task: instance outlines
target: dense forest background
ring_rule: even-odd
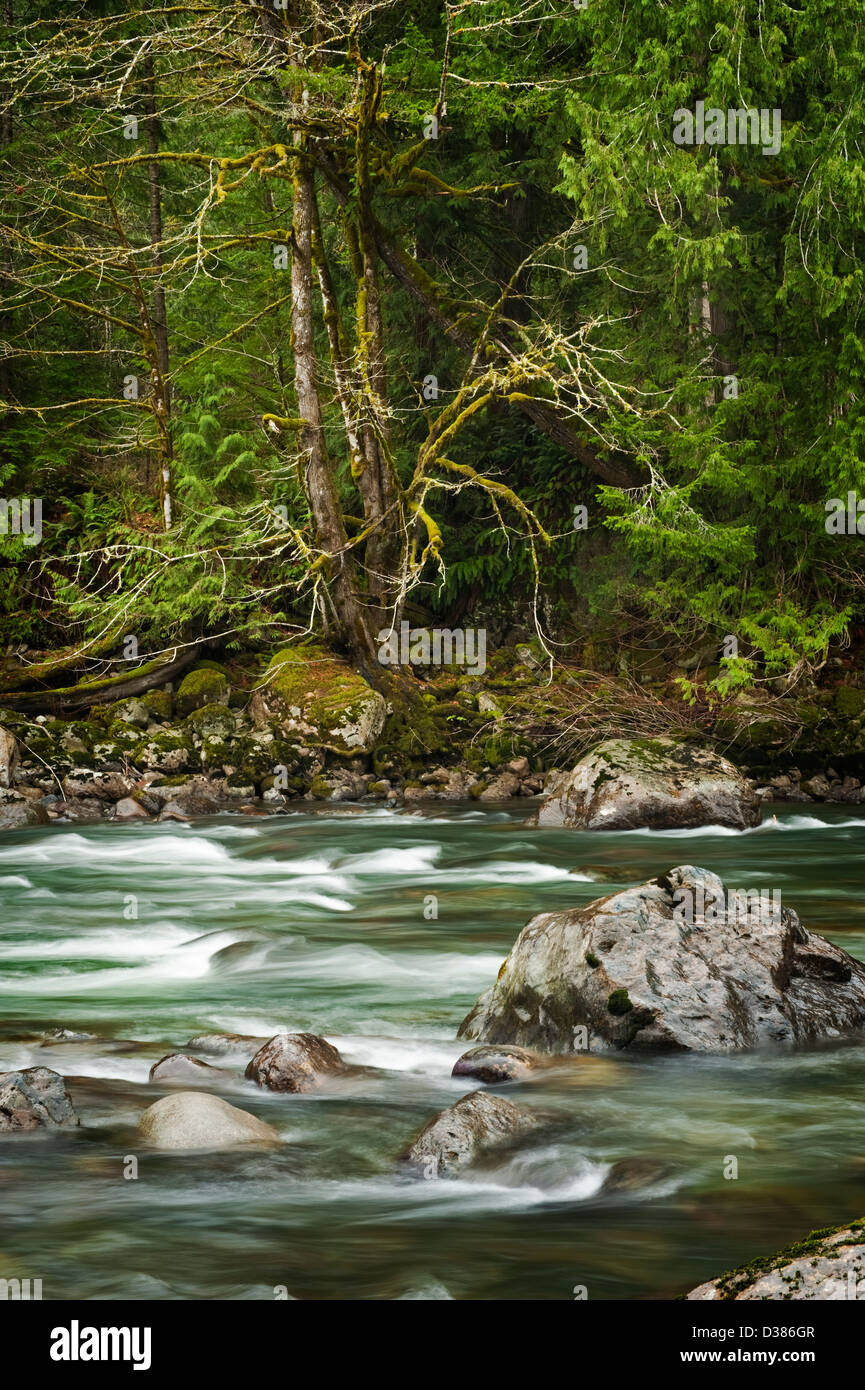
[[[6,661],[54,651],[58,669],[83,656],[94,671],[210,638],[232,651],[315,631],[380,682],[374,655],[378,630],[404,619],[452,626],[504,612],[562,660],[616,667],[618,651],[646,641],[673,653],[725,652],[711,675],[719,696],[760,681],[792,687],[861,636],[865,574],[860,536],[826,531],[827,501],[865,492],[862,323],[865,198],[862,10],[834,0],[648,3],[553,0],[212,1],[142,7],[130,0],[2,0],[0,490],[7,499],[43,499],[42,539],[0,533],[0,618]],[[697,105],[782,111],[782,146],[674,144],[674,111]]]

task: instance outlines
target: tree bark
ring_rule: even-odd
[[[318,543],[324,558],[325,573],[343,637],[368,680],[381,673],[367,617],[359,597],[356,564],[350,548],[337,492],[334,469],[327,450],[317,379],[314,314],[312,240],[315,217],[315,196],[313,175],[301,145],[297,147],[293,179],[294,201],[292,232],[291,286],[292,297],[291,312],[296,394],[299,415],[305,422],[300,434],[300,444],[305,460],[305,490],[309,502]]]
[[[162,248],[163,226],[159,159],[154,157],[148,161],[149,226],[154,284],[152,298],[151,321],[158,372],[154,387],[158,394],[154,409],[162,416],[167,447],[163,449],[160,464],[160,492],[165,530],[170,530],[173,520],[170,421],[171,408],[169,375],[170,367],[166,303],[163,279],[164,267]],[[155,75],[152,54],[147,52],[143,64],[145,81],[144,94],[148,153],[155,157],[159,151],[159,125],[157,113]]]

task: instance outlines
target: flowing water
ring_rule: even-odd
[[[775,806],[755,831],[583,833],[525,827],[520,808],[455,807],[418,812],[326,807],[264,818],[225,816],[191,824],[64,826],[6,834],[0,843],[0,1071],[41,1063],[65,1074],[83,1126],[78,1130],[0,1139],[0,1277],[42,1278],[45,1299],[273,1299],[276,1287],[299,1299],[571,1299],[578,1285],[596,1299],[672,1297],[713,1274],[780,1247],[813,1228],[865,1213],[865,1042],[848,1041],[802,1053],[639,1059],[606,1055],[526,1085],[496,1088],[541,1112],[547,1124],[522,1148],[457,1180],[407,1179],[393,1161],[421,1124],[472,1088],[449,1074],[464,1046],[454,1040],[461,1018],[495,976],[519,929],[537,911],[577,906],[685,862],[704,866],[738,889],[777,889],[807,924],[865,960],[865,814],[857,808]],[[165,1090],[147,1083],[151,1064],[204,1030],[259,1034],[298,1030],[322,1033],[361,1071],[313,1096],[267,1095],[237,1075],[217,1092],[277,1127],[285,1142],[275,1153],[159,1154],[136,1139],[137,1116]],[[44,1046],[39,1032],[60,1025],[116,1040]],[[638,1185],[605,1189],[613,1163],[641,1159]]]

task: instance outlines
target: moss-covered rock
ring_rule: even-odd
[[[120,719],[113,719],[108,726],[107,733],[109,739],[116,745],[128,753],[142,742],[142,730]]]
[[[197,708],[185,719],[185,727],[195,736],[212,739],[219,738],[224,740],[232,736],[236,730],[235,716],[221,703],[212,703]]]
[[[110,708],[111,717],[141,729],[146,728],[152,721],[152,713],[144,699],[135,696],[113,703]]]
[[[166,722],[171,719],[173,712],[173,697],[169,692],[161,690],[153,690],[145,693],[141,698],[141,702],[155,720]]]
[[[305,741],[341,755],[370,752],[382,732],[387,712],[384,696],[372,689],[361,675],[325,649],[312,644],[288,648],[276,654],[270,662],[261,687],[253,696],[249,710],[257,728],[271,727],[286,735],[298,735]]]
[[[192,741],[185,731],[175,727],[169,727],[156,734],[150,734],[140,741],[132,755],[133,762],[140,768],[165,772],[179,772],[192,766],[195,760]]]
[[[865,689],[861,689],[851,686],[840,686],[835,693],[835,708],[839,716],[845,719],[857,719],[865,715]]]
[[[227,676],[219,669],[199,666],[184,678],[179,687],[176,698],[177,714],[182,717],[186,717],[194,711],[209,705],[227,705],[230,697],[230,686]]]
[[[551,791],[537,813],[538,825],[563,825],[589,830],[689,828],[707,824],[720,824],[742,829],[760,822],[759,800],[739,770],[711,749],[666,738],[649,739],[611,739],[597,746]]]

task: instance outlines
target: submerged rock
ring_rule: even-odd
[[[62,1043],[77,1043],[97,1040],[97,1035],[91,1032],[74,1030],[63,1027],[57,1027],[46,1030],[42,1035],[45,1045],[52,1045]]]
[[[693,1301],[729,1300],[734,1301],[779,1300],[860,1300],[865,1298],[865,1221],[859,1219],[844,1226],[815,1230],[803,1240],[771,1257],[757,1260],[692,1289],[685,1297]]]
[[[513,1046],[480,1046],[469,1050],[458,1059],[453,1068],[452,1075],[472,1077],[490,1084],[523,1080],[549,1060],[527,1049]]]
[[[45,1067],[35,1067],[0,1074],[0,1133],[30,1131],[41,1127],[54,1129],[76,1127],[79,1123],[63,1078],[57,1073]]]
[[[796,913],[784,906],[773,912],[765,898],[758,911],[745,911],[714,873],[683,865],[637,887],[597,900],[584,908],[538,915],[525,926],[493,986],[479,999],[461,1026],[458,1037],[556,1052],[631,1048],[727,1052],[769,1044],[803,1044],[865,1028],[865,967],[840,948],[802,928]]]
[[[632,1157],[619,1160],[613,1163],[600,1189],[600,1195],[621,1194],[643,1191],[662,1182],[670,1176],[671,1168],[669,1164],[652,1158]]]
[[[150,1083],[167,1083],[199,1081],[203,1084],[229,1078],[230,1073],[186,1054],[169,1054],[154,1064],[149,1073]]]
[[[276,1144],[280,1142],[279,1134],[274,1128],[248,1113],[211,1094],[189,1091],[169,1095],[156,1102],[143,1113],[139,1122],[139,1132],[144,1139],[156,1147],[166,1150],[205,1150]]]
[[[325,1078],[342,1073],[347,1069],[337,1050],[322,1037],[307,1032],[274,1036],[255,1054],[246,1069],[245,1077],[272,1091],[298,1093],[314,1090]]]
[[[464,1170],[483,1153],[506,1145],[535,1128],[537,1122],[534,1116],[524,1108],[499,1096],[477,1091],[464,1097],[452,1107],[440,1113],[424,1127],[399,1159],[423,1176],[433,1178],[454,1176]]]
[[[741,829],[760,823],[759,799],[750,784],[732,764],[713,751],[665,738],[649,739],[613,739],[600,744],[569,773],[558,777],[553,789],[536,813],[535,824],[585,829],[686,828],[715,824]]]

